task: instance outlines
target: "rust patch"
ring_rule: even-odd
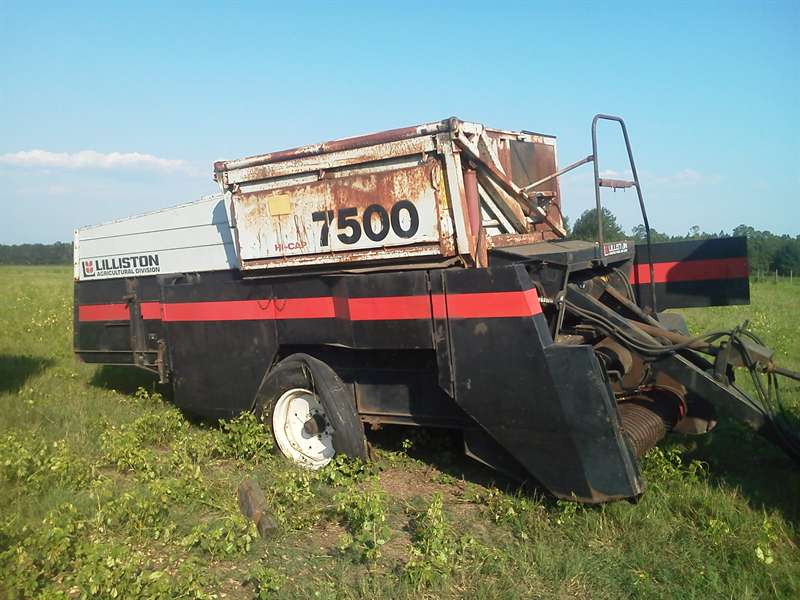
[[[287,266],[301,267],[306,265],[387,259],[398,260],[425,255],[452,256],[455,243],[440,221],[441,192],[434,182],[442,176],[437,157],[431,157],[415,166],[378,171],[326,177],[313,182],[301,183],[272,190],[240,194],[235,197],[239,219],[239,233],[247,232],[251,244],[249,254],[243,254],[243,268]],[[389,230],[394,206],[401,202],[409,202],[416,207],[417,227],[425,227],[419,234],[406,242],[395,237],[383,244],[374,238],[373,247],[316,246],[316,240],[321,236],[312,226],[319,223],[318,214],[329,213],[339,224],[339,215],[345,214],[360,220],[362,231],[380,232]],[[291,229],[289,250],[301,250],[277,256],[267,250],[273,247],[281,247]],[[340,231],[341,225],[332,226],[329,234],[322,234],[329,240]],[[272,214],[272,205],[284,207],[279,214]],[[285,210],[284,203],[291,203],[290,210]],[[391,225],[391,232],[397,231],[397,225]],[[362,233],[360,239],[367,239],[366,233]]]
[[[556,170],[554,142],[537,134],[497,130],[452,119],[315,144],[232,161],[219,161],[213,166],[224,189],[232,190],[240,219],[236,232],[243,269],[282,267],[306,269],[355,263],[378,265],[429,263],[425,268],[447,263],[447,259],[463,254],[480,266],[487,248],[560,238],[562,220],[557,179],[540,186],[550,197],[548,202],[532,200],[521,193],[519,186]],[[481,230],[473,162],[477,170],[477,178],[517,231],[527,234],[506,234],[489,238]],[[401,210],[419,209],[419,224],[426,227],[407,238],[395,219],[386,235],[386,215],[403,199],[415,205]],[[288,184],[268,191],[240,193],[237,186],[270,187],[283,184]],[[276,197],[287,196],[291,204],[291,213]],[[402,212],[404,223],[418,218],[411,212]],[[450,198],[450,193],[455,186],[464,198]],[[460,175],[451,182],[450,168]],[[329,243],[329,232],[336,233]]]
[[[234,165],[228,165],[224,172],[226,188],[239,183],[259,181],[287,175],[317,172],[388,159],[422,154],[433,150],[433,136],[417,136],[403,140],[397,140],[362,148],[316,154],[273,163]]]
[[[549,231],[536,231],[524,234],[502,234],[489,237],[487,241],[488,248],[498,247],[516,246],[535,243],[543,241],[547,239],[553,239],[557,237],[555,233]]]
[[[220,172],[233,168],[243,168],[296,159],[339,151],[357,149],[397,141],[406,140],[416,137],[446,131],[449,127],[449,121],[444,121],[394,129],[385,131],[298,147],[231,161],[217,161],[214,165],[215,172]]]

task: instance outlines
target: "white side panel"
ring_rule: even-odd
[[[226,205],[226,196],[219,194],[192,203],[104,224],[77,229],[75,233],[75,279],[86,280],[139,276],[167,273],[194,272],[238,268],[238,260]]]

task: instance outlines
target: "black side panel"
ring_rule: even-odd
[[[433,343],[436,354],[438,382],[439,387],[450,397],[454,396],[453,382],[454,378],[452,373],[450,339],[446,310],[443,299],[445,295],[445,270],[431,271],[429,277],[432,301],[432,329]]]
[[[477,426],[438,385],[436,354],[434,350],[354,350],[335,346],[321,347],[313,347],[314,356],[331,367],[345,383],[353,387],[359,413],[364,422],[408,424],[456,428]],[[300,347],[281,346],[282,357],[305,348]]]
[[[131,346],[134,351],[134,361],[137,365],[157,370],[157,363],[159,343],[163,338],[162,324],[160,314],[161,286],[157,277],[136,277],[126,279],[127,285],[131,332]]]
[[[130,364],[149,365],[155,361],[159,341],[162,337],[161,321],[158,314],[160,299],[160,286],[156,276],[135,278],[79,281],[74,284],[73,344],[75,353],[85,362],[108,364]]]
[[[598,502],[635,496],[644,491],[634,456],[621,437],[614,398],[591,348],[587,346],[554,346],[542,313],[526,317],[449,319],[449,336],[457,403],[474,419],[532,475],[556,496],[567,498],[576,497],[585,502]],[[522,266],[453,271],[444,273],[448,302],[452,294],[488,291],[530,290],[534,284]]]
[[[130,341],[130,325],[128,319],[109,321],[82,321],[79,314],[80,307],[125,303],[126,287],[123,279],[82,282],[75,282],[74,289],[73,342],[74,351],[83,362],[113,364],[133,364],[133,359]]]
[[[746,236],[729,238],[660,243],[652,246],[658,309],[749,304],[749,286]],[[647,245],[637,245],[631,281],[641,306],[648,307],[651,303]]]
[[[193,413],[211,417],[226,417],[251,408],[259,385],[277,350],[276,324],[275,320],[166,320],[163,325],[166,331],[176,404]],[[259,299],[266,305],[273,296],[271,284],[254,281],[242,281],[233,271],[197,274],[165,284],[163,288],[163,301],[165,305],[176,303],[214,302]]]
[[[262,279],[242,279],[235,271],[194,274],[165,283],[163,292],[164,322],[177,404],[190,411],[212,417],[232,415],[250,408],[262,377],[278,355],[286,356],[285,348],[315,354],[314,348],[333,346],[357,350],[432,350],[433,344],[427,274],[424,270],[399,273],[309,276],[300,278]],[[376,386],[365,382],[358,397],[378,396]],[[402,407],[402,398],[396,395],[389,399]],[[380,394],[391,394],[387,387]]]
[[[432,345],[432,336],[427,272],[419,270],[394,273],[382,273],[326,277],[322,278],[331,285],[336,303],[336,318],[338,334],[333,343],[357,349],[430,349]],[[371,311],[374,317],[384,317],[379,320],[360,320],[347,308],[349,300],[355,305],[367,298],[387,298],[382,302],[376,302]],[[425,299],[426,315],[422,310],[418,319],[396,319],[397,312],[406,313],[410,310],[409,300],[392,300],[410,296]],[[292,332],[286,329],[285,343],[291,343]]]

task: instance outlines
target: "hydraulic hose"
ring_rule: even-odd
[[[752,357],[743,338],[748,338],[760,346],[764,346],[763,342],[754,334],[746,329],[747,322],[729,331],[715,331],[691,337],[673,335],[638,322],[630,323],[643,331],[664,338],[668,341],[683,338],[679,343],[651,343],[633,336],[628,332],[602,315],[576,305],[565,298],[564,302],[567,310],[584,321],[593,325],[608,335],[612,336],[626,347],[639,353],[646,358],[653,359],[687,350],[692,350],[718,354],[720,348],[711,344],[721,338],[728,338],[729,342],[741,356],[745,367],[750,373],[757,396],[754,400],[754,407],[761,412],[771,425],[780,444],[796,461],[800,462],[800,433],[795,425],[790,420],[789,414],[781,398],[778,375],[800,381],[800,373],[776,366],[771,363],[764,365]],[[651,436],[649,434],[641,436],[645,445]],[[766,374],[767,386],[762,380],[762,374]]]

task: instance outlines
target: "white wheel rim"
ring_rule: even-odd
[[[301,388],[294,388],[284,393],[276,402],[272,418],[273,432],[278,446],[282,453],[300,465],[313,469],[318,469],[329,463],[335,454],[332,436],[332,429],[326,417],[324,409],[317,395],[309,390]],[[304,425],[316,415],[322,416],[325,423],[324,429],[315,434],[307,432]]]

